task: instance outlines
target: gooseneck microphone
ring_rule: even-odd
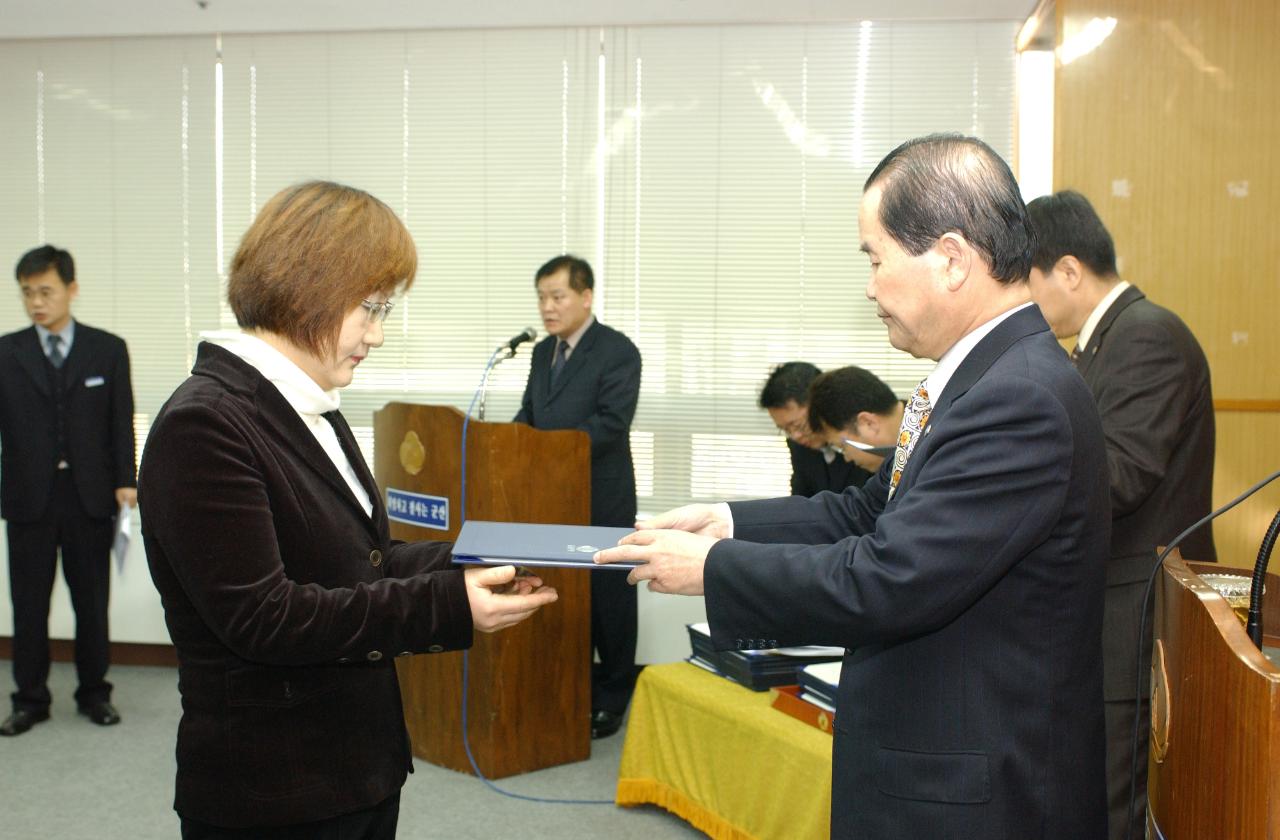
[[[484,370],[480,387],[478,391],[478,419],[484,421],[487,395],[487,385],[490,373],[498,364],[507,359],[514,357],[517,347],[523,343],[534,340],[537,336],[537,330],[532,327],[526,327],[526,329],[498,347],[491,356]]]
[[[511,339],[502,346],[513,353],[520,344],[536,339],[537,335],[536,329],[528,326],[525,330]]]

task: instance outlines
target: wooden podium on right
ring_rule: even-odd
[[[1148,795],[1148,828],[1151,837],[1172,840],[1260,840],[1280,837],[1280,670],[1251,643],[1242,624],[1224,598],[1202,581],[1199,574],[1236,574],[1250,576],[1251,570],[1227,568],[1217,564],[1186,563],[1176,551],[1166,558],[1158,580],[1155,612]],[[1265,647],[1280,646],[1280,578],[1267,574],[1263,618]]]

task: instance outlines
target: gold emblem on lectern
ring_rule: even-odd
[[[1152,661],[1150,713],[1151,713],[1151,754],[1157,764],[1163,764],[1169,748],[1171,715],[1171,696],[1168,676],[1165,650],[1163,640],[1155,640]]]
[[[818,728],[824,732],[830,732],[831,728],[831,723],[827,711],[821,711],[818,713],[817,720]]]
[[[419,437],[415,431],[409,430],[406,434],[399,448],[399,459],[402,466],[409,474],[416,475],[422,470],[425,460],[425,449]]]

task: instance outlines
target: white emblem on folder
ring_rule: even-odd
[[[589,553],[593,554],[601,549],[597,547],[589,545],[576,546],[572,544],[566,545],[566,550],[572,552]]]
[[[97,387],[105,384],[105,379],[100,376],[94,376],[86,379],[83,385],[87,388]]]

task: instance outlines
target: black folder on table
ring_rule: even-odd
[[[490,565],[548,566],[608,570],[624,570],[636,567],[638,563],[630,562],[596,565],[591,558],[599,550],[616,546],[621,538],[634,532],[633,528],[569,525],[495,522],[468,519],[461,528],[453,549],[454,562]]]

